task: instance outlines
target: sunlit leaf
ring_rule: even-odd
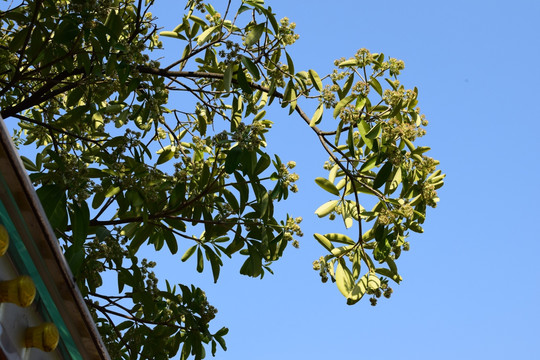
[[[389,177],[392,172],[393,167],[392,163],[388,160],[382,167],[379,171],[374,181],[373,186],[376,189],[382,186],[387,181]]]
[[[325,203],[318,208],[315,212],[315,214],[319,217],[323,217],[329,214],[334,211],[339,201],[337,200],[333,200]]]
[[[251,46],[253,45],[258,41],[265,29],[265,24],[261,23],[256,25],[252,27],[251,31],[247,34],[245,40],[246,46],[250,47]]]
[[[318,74],[314,70],[310,69],[309,72],[309,76],[312,82],[312,83],[316,90],[321,91],[323,90],[323,85],[321,80]]]
[[[341,196],[340,195],[339,191],[334,184],[327,179],[320,177],[316,177],[315,181],[320,187],[329,192],[337,196]]]
[[[323,235],[315,233],[314,236],[317,241],[330,252],[334,249],[334,247],[328,238],[327,238]]]
[[[314,115],[313,116],[309,125],[312,127],[320,123],[324,109],[324,106],[321,102],[317,108]]]

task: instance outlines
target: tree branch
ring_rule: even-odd
[[[45,101],[53,98],[56,96],[79,86],[79,82],[70,83],[64,86],[51,91],[54,87],[69,77],[83,73],[84,69],[76,69],[72,72],[63,72],[59,74],[52,79],[48,80],[45,84],[30,96],[16,105],[4,109],[0,111],[0,115],[5,119],[19,113],[32,107],[40,104]]]
[[[32,119],[22,115],[15,114],[11,116],[20,120],[29,122],[43,127],[51,131],[62,133],[80,140],[82,140],[93,143],[99,146],[101,146],[100,141],[96,140],[90,138],[75,134],[75,133],[62,129],[49,124]]]

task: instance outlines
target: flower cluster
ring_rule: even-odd
[[[438,198],[437,193],[433,184],[428,183],[424,183],[422,186],[422,196],[428,206],[430,206],[434,208],[436,207]]]
[[[360,121],[361,117],[361,112],[355,109],[355,105],[350,104],[341,110],[341,111],[339,115],[340,119],[343,120],[344,124],[351,124],[349,123],[355,124]]]
[[[294,193],[298,192],[298,188],[296,184],[293,184],[299,179],[299,175],[295,173],[290,173],[289,170],[294,168],[297,164],[293,161],[290,161],[286,164],[281,164],[278,170],[278,176],[281,182],[284,187],[289,187],[290,185],[290,190]]]
[[[153,261],[149,261],[143,258],[141,261],[141,268],[140,266],[142,276],[146,279],[145,282],[147,289],[151,294],[157,294],[159,290],[157,286],[158,280],[155,274],[151,269],[155,267],[156,263]]]
[[[377,289],[373,290],[368,290],[368,293],[370,293],[373,295],[370,299],[370,302],[372,306],[376,306],[377,304],[377,300],[382,296],[383,296],[388,299],[390,298],[393,292],[392,288],[388,286],[388,280],[384,280],[386,281],[382,281],[381,287]]]
[[[369,50],[365,48],[362,48],[358,50],[354,56],[354,58],[358,61],[359,67],[364,67],[370,64],[374,61],[374,56]]]
[[[217,25],[221,24],[223,20],[222,19],[221,15],[219,12],[215,12],[213,16],[209,14],[208,14],[204,17],[213,25]]]
[[[430,157],[423,155],[422,155],[421,159],[422,161],[420,162],[415,159],[415,163],[416,167],[419,171],[425,175],[429,174],[435,171],[436,167],[439,163],[438,161]]]
[[[239,62],[241,58],[240,51],[240,46],[239,44],[229,40],[224,42],[226,50],[220,50],[218,53],[219,56],[224,59],[222,64],[220,64],[224,71],[226,67],[230,62],[235,63]]]
[[[324,104],[325,108],[329,109],[335,107],[337,103],[335,95],[333,88],[333,86],[331,87],[330,85],[326,85],[322,91],[320,98],[320,102]]]
[[[395,76],[399,75],[401,70],[405,69],[405,65],[403,61],[394,58],[390,58],[388,62],[386,63],[389,70],[391,76]]]
[[[368,95],[370,91],[370,84],[364,81],[357,81],[352,88],[353,95],[354,94],[361,94],[365,96],[367,96]]]
[[[278,32],[278,37],[281,38],[281,42],[286,45],[291,45],[295,43],[299,38],[299,35],[294,33],[294,29],[296,28],[296,24],[294,22],[290,22],[288,18],[286,17],[280,20],[280,26]]]
[[[396,117],[392,117],[388,122],[385,130],[391,137],[396,138],[404,138],[413,141],[417,138],[425,135],[425,130],[421,128],[415,124],[402,120]]]
[[[388,159],[394,166],[399,166],[406,160],[405,151],[400,150],[395,144],[391,143],[388,147],[387,153]]]
[[[287,65],[280,63],[279,63],[274,66],[270,68],[267,68],[267,74],[270,80],[271,81],[264,81],[263,84],[267,86],[271,83],[275,83],[276,87],[284,87],[285,85],[285,75],[289,73],[288,70],[289,70]]]
[[[266,146],[262,135],[267,131],[268,125],[260,121],[254,121],[252,124],[248,125],[243,122],[239,123],[235,131],[232,135],[232,140],[238,142],[239,146],[244,149],[251,151],[257,150],[262,146]]]
[[[300,247],[299,246],[299,242],[293,238],[294,236],[295,235],[301,237],[303,236],[303,233],[299,225],[302,221],[302,217],[298,217],[294,218],[292,217],[288,217],[284,229],[285,233],[284,234],[284,240],[289,241],[293,240],[292,245],[296,248]]]
[[[314,261],[313,264],[313,268],[315,271],[319,271],[319,274],[323,283],[326,283],[328,280],[328,265],[325,259],[321,256],[319,259]]]
[[[412,102],[416,100],[417,94],[413,90],[409,89],[406,90],[403,86],[399,86],[399,80],[393,81],[394,85],[398,90],[392,90],[386,89],[383,94],[382,100],[387,104],[393,107],[399,106],[401,103],[401,106],[408,106]]]

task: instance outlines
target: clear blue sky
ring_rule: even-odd
[[[194,283],[206,290],[209,300],[220,309],[214,325],[226,325],[231,329],[226,339],[230,350],[218,353],[219,360],[251,360],[348,358],[355,359],[540,359],[538,340],[540,333],[540,245],[538,204],[540,115],[537,109],[540,97],[540,41],[540,1],[499,1],[338,1],[291,1],[268,1],[280,18],[286,16],[296,23],[300,39],[291,49],[296,69],[314,69],[323,74],[331,70],[333,59],[352,56],[357,49],[364,47],[406,61],[401,83],[420,89],[420,106],[430,122],[424,140],[447,175],[445,187],[440,190],[441,205],[429,212],[424,234],[411,236],[411,251],[402,255],[398,264],[404,280],[395,290],[392,298],[372,308],[367,300],[350,307],[333,284],[322,284],[310,263],[325,252],[312,237],[312,233],[342,231],[341,224],[319,221],[313,211],[325,200],[325,194],[316,187],[312,178],[325,175],[322,165],[326,157],[318,147],[316,140],[300,120],[284,111],[271,112],[275,130],[269,141],[284,160],[296,160],[300,192],[283,207],[285,211],[304,218],[300,250],[288,249],[285,257],[274,265],[275,275],[260,280],[241,277],[237,261],[227,261],[218,285],[212,284],[211,273],[196,274],[194,262],[180,263],[178,256],[159,263],[159,270],[174,281]],[[153,11],[166,31],[171,30],[180,20],[183,12],[181,2],[161,0]],[[180,53],[173,41],[165,43],[169,50]]]

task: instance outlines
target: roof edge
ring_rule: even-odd
[[[52,259],[46,264],[49,268],[43,270],[53,274],[53,282],[46,282],[47,287],[57,306],[59,311],[81,352],[84,358],[110,360],[108,353],[90,313],[63,254],[59,246],[58,241],[48,221],[42,206],[32,185],[2,117],[0,115],[0,150],[5,151],[6,159],[11,164],[11,169],[4,169],[12,175],[6,177],[11,191],[23,211],[21,211],[24,221],[28,224],[37,224],[30,229],[34,244],[25,243],[27,248],[38,247],[41,258]],[[34,258],[34,262],[38,265],[44,262]],[[30,252],[30,257],[35,257],[36,253]],[[23,242],[30,240],[23,237]],[[57,287],[52,290],[51,285]],[[68,306],[63,306],[66,302]],[[87,348],[91,345],[92,349]]]

